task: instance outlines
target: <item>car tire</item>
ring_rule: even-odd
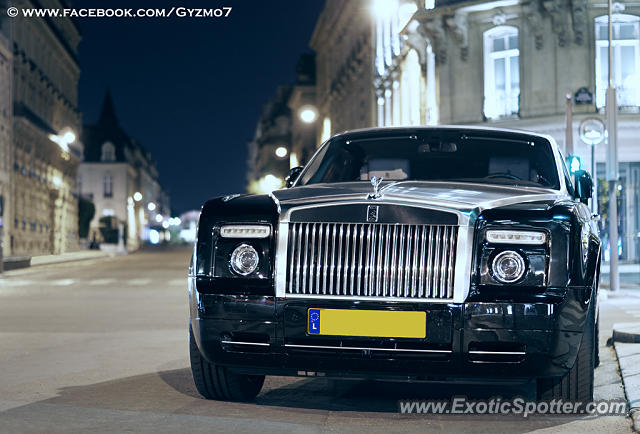
[[[251,375],[234,373],[227,368],[208,362],[202,355],[196,343],[191,327],[189,333],[190,360],[191,370],[195,385],[198,391],[204,398],[229,401],[251,401],[258,395],[262,388],[265,379],[265,375]]]
[[[562,399],[563,401],[582,402],[593,401],[595,358],[596,354],[594,350],[596,325],[594,319],[594,302],[590,307],[585,328],[576,360],[573,366],[564,377],[540,378],[537,381],[537,397],[538,401],[550,401],[554,399]]]

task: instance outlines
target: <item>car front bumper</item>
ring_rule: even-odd
[[[578,303],[579,291],[568,290],[562,301],[506,302],[470,302],[458,304],[395,302],[359,302],[340,300],[295,300],[264,296],[223,295],[191,293],[191,327],[201,353],[211,362],[245,373],[275,375],[308,375],[355,378],[394,379],[433,381],[461,379],[489,381],[510,381],[543,377],[562,376],[573,366],[581,340],[586,310],[584,303]],[[308,335],[307,330],[307,312],[309,308],[367,309],[386,310],[417,310],[426,312],[427,336],[423,339],[374,338]]]

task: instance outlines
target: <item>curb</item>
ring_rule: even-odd
[[[615,323],[613,326],[613,332],[612,337],[614,342],[627,343],[640,343],[640,322],[625,322],[623,323]]]
[[[630,343],[615,341],[613,343],[618,363],[620,375],[622,379],[625,397],[629,407],[629,415],[632,420],[632,427],[635,432],[640,432],[640,374],[640,346],[635,343]],[[628,324],[634,324],[638,325],[638,323],[625,323]]]
[[[94,259],[99,259],[116,256],[114,254],[107,252],[102,252],[98,254],[89,255],[85,256],[61,257],[56,258],[42,257],[33,257],[31,261],[31,267],[45,265],[50,265],[71,262],[75,262]]]

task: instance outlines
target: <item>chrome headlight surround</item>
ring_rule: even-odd
[[[258,268],[260,260],[260,255],[254,247],[249,244],[244,243],[237,246],[233,251],[229,262],[229,266],[234,273],[243,276],[247,276],[255,272]]]
[[[521,280],[524,276],[527,270],[525,258],[518,252],[513,250],[505,250],[498,253],[491,262],[491,272],[496,280],[504,284],[511,284]]]

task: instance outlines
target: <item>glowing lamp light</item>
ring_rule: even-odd
[[[62,133],[57,135],[55,134],[51,134],[48,136],[51,141],[59,145],[62,150],[66,152],[69,151],[69,144],[73,143],[76,139],[75,133],[69,128],[65,128]]]
[[[135,192],[133,196],[133,199],[137,202],[139,202],[143,197],[141,193],[139,192]]]
[[[160,223],[161,221],[162,223],[163,217],[161,214],[159,214],[155,216],[155,218],[156,222]]]
[[[56,176],[55,175],[52,179],[53,184],[57,187],[61,187],[62,185],[62,179],[60,177]]]
[[[271,192],[282,187],[284,183],[282,179],[275,176],[271,174],[267,174],[265,177],[260,180],[258,184],[258,188],[261,192],[266,194]]]
[[[69,130],[70,131],[66,131],[62,136],[62,140],[68,144],[73,143],[76,139],[75,133]]]
[[[153,211],[157,208],[156,207],[155,203],[151,202],[149,202],[147,206],[147,207],[149,211]]]
[[[280,158],[283,158],[287,156],[288,152],[287,148],[280,146],[275,151],[276,156]]]
[[[154,229],[153,229],[149,231],[149,240],[151,244],[158,244],[160,240],[160,235],[158,231]]]
[[[168,221],[164,221],[162,224],[162,227],[166,229],[169,228],[169,224],[170,225]]]
[[[388,17],[396,13],[398,8],[398,4],[397,0],[375,0],[373,3],[373,13],[377,16],[383,18]]]
[[[299,113],[299,117],[303,122],[308,123],[314,123],[318,116],[317,112],[315,108],[311,106],[304,106],[306,107],[302,107]]]

